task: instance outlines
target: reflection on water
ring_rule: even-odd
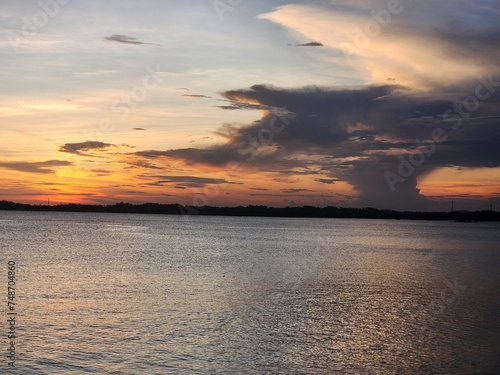
[[[496,223],[466,223],[323,219],[198,217],[107,214],[0,212],[1,261],[16,260],[18,268],[19,331],[17,373],[22,374],[331,374],[492,374],[500,372],[500,336],[499,253],[500,225]]]

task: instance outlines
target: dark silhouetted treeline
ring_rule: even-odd
[[[5,201],[0,201],[0,210],[41,211],[76,212],[132,213],[155,214],[190,215],[241,216],[286,217],[346,218],[385,219],[430,220],[445,220],[465,222],[484,221],[500,221],[500,212],[486,211],[420,212],[402,212],[390,210],[380,210],[373,208],[341,208],[329,206],[323,208],[310,206],[278,208],[256,205],[229,207],[219,207],[205,206],[201,207],[185,206],[177,204],[160,204],[156,203],[132,204],[123,202],[111,205],[65,204],[51,206],[47,205],[34,205]]]

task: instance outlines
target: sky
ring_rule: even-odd
[[[500,209],[500,3],[496,0],[313,0],[309,1],[193,0],[106,1],[90,0],[3,0],[0,4],[0,169],[2,176],[0,199],[33,204],[148,202],[220,206],[239,205],[373,207],[381,209],[448,211],[452,200],[456,210]]]

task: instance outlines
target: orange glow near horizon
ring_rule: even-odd
[[[25,203],[46,204],[49,199],[52,204],[71,203],[94,204],[110,204],[122,201],[137,203],[155,202],[160,203],[178,203],[188,205],[223,205],[227,206],[257,204],[284,206],[289,204],[308,205],[349,205],[359,194],[354,187],[343,181],[337,181],[333,184],[322,183],[305,175],[282,175],[278,172],[264,172],[253,166],[244,167],[241,165],[232,172],[224,168],[201,164],[188,165],[184,161],[161,158],[152,161],[129,154],[114,155],[114,151],[109,153],[104,152],[105,157],[96,158],[85,156],[70,155],[67,159],[74,163],[69,166],[43,167],[43,173],[32,173],[10,170],[0,191],[5,200],[11,200]],[[418,186],[422,195],[435,199],[461,198],[479,200],[498,196],[500,191],[500,168],[459,169],[455,168],[440,168],[419,181]],[[169,181],[169,176],[176,177]]]
[[[418,185],[421,193],[426,196],[441,197],[460,197],[476,199],[486,199],[499,195],[500,191],[500,168],[483,168],[471,169],[465,168],[461,169],[453,168],[442,168],[433,172],[421,180]]]
[[[341,181],[334,184],[325,184],[302,175],[290,176],[273,173],[263,172],[254,166],[245,167],[239,166],[234,170],[202,164],[189,166],[180,164],[168,171],[162,166],[171,164],[171,160],[155,160],[155,165],[160,165],[161,170],[152,169],[137,162],[146,161],[131,155],[129,160],[123,155],[116,157],[112,154],[106,160],[73,155],[67,157],[73,164],[69,166],[49,167],[42,173],[32,173],[10,170],[8,177],[0,192],[6,199],[23,203],[46,204],[49,199],[52,205],[68,203],[95,204],[110,204],[122,201],[133,203],[178,203],[188,205],[220,205],[229,206],[255,204],[262,204],[271,206],[300,205],[344,205],[349,203],[342,197],[358,195],[353,186]],[[129,166],[128,161],[138,166]],[[171,182],[169,176],[175,177]]]

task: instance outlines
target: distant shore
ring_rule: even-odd
[[[488,221],[500,221],[500,212],[490,211],[461,211],[439,212],[419,212],[384,210],[373,208],[342,208],[329,206],[325,207],[317,207],[309,206],[277,208],[260,205],[255,205],[231,207],[221,207],[207,206],[199,207],[174,204],[161,204],[155,203],[133,204],[124,202],[108,205],[72,204],[48,205],[36,205],[17,203],[9,201],[0,201],[0,210],[33,211],[72,212],[132,213],[149,214],[190,215],[233,216],[291,217],[332,218],[386,219],[421,220],[439,220],[465,222]]]

